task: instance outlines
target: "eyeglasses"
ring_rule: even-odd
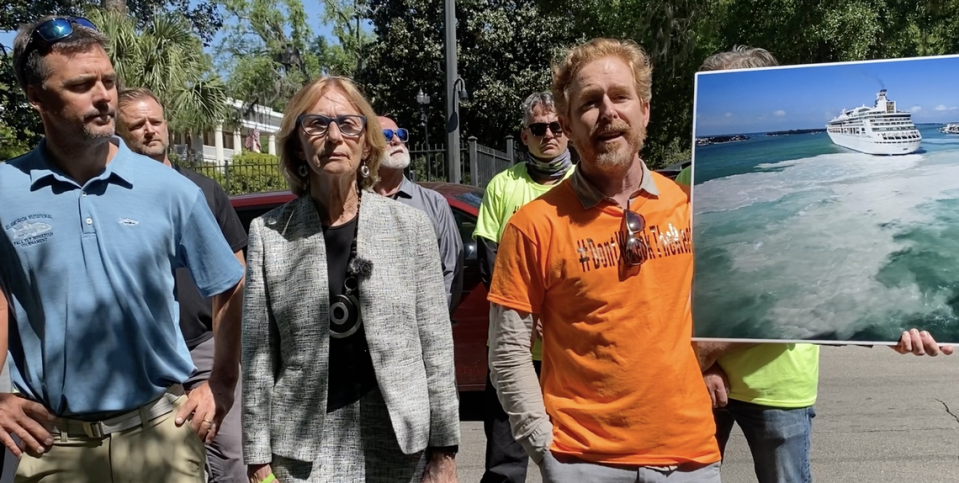
[[[37,25],[34,29],[26,46],[18,59],[17,71],[21,71],[29,55],[37,46],[38,39],[44,43],[48,47],[71,36],[74,32],[73,25],[77,25],[97,31],[96,27],[90,20],[80,17],[69,17],[58,17],[47,20]]]
[[[555,121],[550,123],[537,123],[529,124],[527,127],[534,136],[544,136],[548,127],[552,133],[556,136],[561,136],[563,133],[562,128],[559,122]]]
[[[328,132],[330,126],[333,122],[337,125],[342,135],[350,138],[357,137],[362,133],[366,126],[367,120],[365,116],[359,115],[342,115],[334,117],[328,117],[323,115],[313,114],[304,114],[297,118],[298,123],[302,128],[306,134],[313,136],[325,136]]]
[[[404,128],[398,128],[397,130],[383,129],[383,133],[388,143],[392,140],[395,134],[401,142],[406,143],[409,138],[409,131]]]
[[[622,243],[623,256],[625,263],[631,266],[638,266],[642,264],[643,260],[643,254],[647,248],[646,243],[640,236],[645,227],[646,222],[643,216],[626,208],[624,214],[621,231],[626,238]]]

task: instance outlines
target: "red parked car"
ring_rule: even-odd
[[[449,203],[463,240],[464,248],[464,260],[463,289],[460,301],[451,317],[453,326],[457,380],[461,392],[484,391],[487,371],[487,337],[489,321],[489,306],[486,287],[480,281],[476,245],[472,237],[484,191],[477,187],[447,183],[432,182],[419,184],[442,194]],[[247,231],[253,219],[293,199],[294,195],[289,192],[268,192],[231,196],[231,203]]]

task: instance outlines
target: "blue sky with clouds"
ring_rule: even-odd
[[[896,101],[898,109],[912,112],[914,122],[959,122],[959,56],[833,65],[825,64],[796,67],[697,74],[696,137],[793,129],[824,128],[827,121],[840,114],[841,110],[873,104],[880,88],[886,88],[889,100]]]

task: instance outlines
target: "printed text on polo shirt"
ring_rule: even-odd
[[[641,242],[637,248],[640,259],[645,262],[651,259],[662,258],[680,254],[691,253],[691,240],[689,227],[679,230],[672,223],[668,223],[665,228],[658,225],[647,226],[637,237]],[[577,240],[578,261],[583,272],[604,268],[616,267],[623,261],[626,234],[618,230],[598,242],[591,238]]]

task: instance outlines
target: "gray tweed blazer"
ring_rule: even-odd
[[[310,463],[318,457],[326,411],[329,340],[329,295],[325,248],[320,219],[308,194],[253,220],[250,227],[242,323],[242,421],[246,464],[269,464],[273,454]],[[402,452],[412,454],[431,446],[459,445],[460,432],[453,342],[442,269],[432,224],[425,213],[368,191],[363,193],[357,231],[357,257],[373,262],[370,278],[361,280],[359,298],[376,377]]]

